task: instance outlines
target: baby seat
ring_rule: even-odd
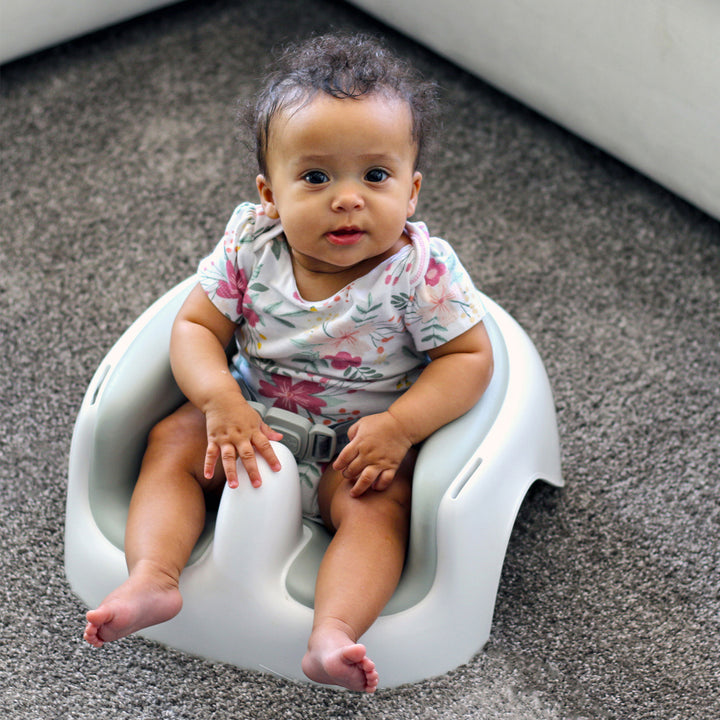
[[[380,672],[382,686],[390,687],[441,674],[469,660],[487,641],[504,557],[516,514],[529,487],[538,479],[562,486],[558,434],[553,400],[545,369],[530,339],[514,320],[494,302],[484,297],[489,314],[485,322],[493,346],[495,367],[491,384],[475,408],[431,436],[422,446],[415,471],[409,548],[401,583],[379,619],[361,639]],[[275,474],[259,459],[264,479],[258,490],[241,480],[239,489],[225,488],[216,514],[210,514],[203,534],[180,580],[185,604],[178,617],[142,631],[141,635],[187,652],[305,682],[300,666],[311,627],[315,577],[330,536],[320,525],[300,518],[300,489],[294,459],[285,446],[274,443],[284,470]],[[100,365],[87,390],[76,422],[70,454],[65,546],[66,573],[73,590],[92,608],[127,577],[123,546],[127,509],[150,427],[184,401],[170,371],[168,351],[171,324],[183,300],[197,281],[192,276],[159,299],[125,332]]]

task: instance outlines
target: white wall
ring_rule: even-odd
[[[161,6],[172,4],[172,0],[0,0],[0,64],[126,19]]]
[[[622,160],[714,216],[720,219],[720,0],[350,0],[357,5]],[[173,0],[0,0],[0,62],[4,62],[167,4]]]
[[[350,0],[357,5],[632,166],[714,216],[720,219],[720,3],[716,0],[441,0]]]

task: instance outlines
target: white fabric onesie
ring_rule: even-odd
[[[213,304],[227,317],[237,324],[235,369],[260,402],[295,412],[314,422],[331,426],[384,410],[414,382],[428,361],[426,351],[444,344],[479,323],[486,312],[480,296],[448,242],[430,237],[424,223],[407,223],[405,231],[412,242],[365,275],[323,301],[307,302],[300,295],[295,284],[290,253],[280,221],[268,218],[259,205],[245,203],[237,207],[216,250],[199,264],[199,281]],[[303,512],[316,514],[316,485],[322,470],[313,463],[301,462],[300,471],[303,488]]]

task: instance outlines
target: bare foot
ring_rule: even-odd
[[[374,662],[368,658],[364,646],[356,643],[342,630],[333,627],[325,629],[316,627],[311,636],[307,652],[302,661],[302,668],[307,677],[316,682],[341,686],[353,691],[373,693],[377,689],[379,678]]]
[[[157,571],[136,568],[128,579],[105,598],[97,609],[89,611],[86,615],[87,623],[83,638],[95,647],[101,647],[104,643],[124,637],[146,627],[166,621],[177,615],[182,606],[182,600],[176,579]]]

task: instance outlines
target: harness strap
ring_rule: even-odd
[[[281,408],[273,407],[268,408],[258,400],[256,395],[247,384],[232,363],[229,368],[232,375],[238,383],[243,395],[269,426],[283,435],[282,443],[288,447],[298,461],[329,462],[349,443],[347,431],[354,421],[347,421],[328,426],[313,423],[305,417]]]

